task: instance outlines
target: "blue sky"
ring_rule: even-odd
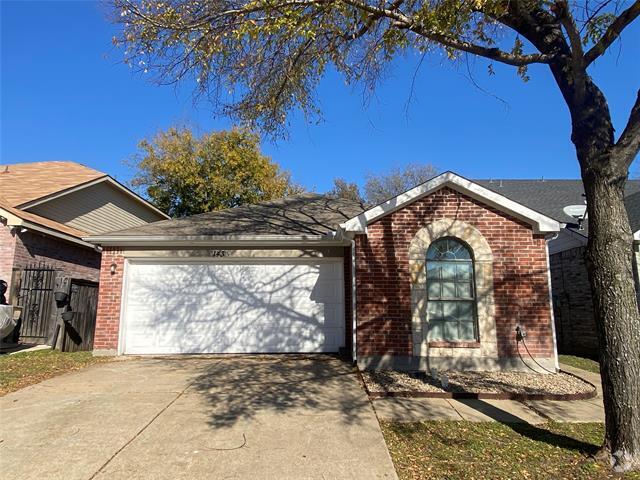
[[[412,101],[406,108],[418,59],[417,55],[398,59],[374,97],[366,106],[360,89],[346,86],[338,75],[329,73],[318,90],[325,122],[312,126],[293,116],[288,141],[263,142],[263,150],[293,174],[294,179],[310,189],[327,191],[336,175],[361,184],[365,174],[412,162],[424,162],[474,178],[578,178],[579,171],[570,137],[569,115],[545,66],[531,68],[529,84],[519,80],[512,68],[496,66],[496,75],[489,78],[482,60],[471,66],[474,79],[485,91],[473,86],[465,66],[458,68],[436,58],[425,60],[416,77]],[[188,84],[179,89],[155,86],[143,75],[133,74],[121,61],[123,51],[113,48],[110,41],[117,28],[106,21],[104,6],[91,2],[18,2],[0,0],[1,28],[1,72],[0,163],[52,160],[74,160],[110,174],[126,183],[133,173],[122,163],[136,151],[137,141],[171,125],[186,124],[200,131],[231,127],[228,118],[214,118],[207,103],[194,105]],[[640,83],[640,22],[635,22],[615,48],[591,70],[608,97],[616,127],[621,132]],[[506,104],[491,95],[498,95]]]

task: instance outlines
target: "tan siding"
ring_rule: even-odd
[[[27,210],[34,213],[81,230],[93,235],[111,231],[134,227],[160,220],[164,218],[141,203],[136,201],[113,185],[103,182],[35,206]]]

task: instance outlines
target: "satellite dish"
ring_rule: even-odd
[[[563,208],[564,213],[578,220],[582,220],[585,218],[587,206],[585,205],[570,205]]]

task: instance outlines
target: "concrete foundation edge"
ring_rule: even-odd
[[[552,373],[556,371],[554,358],[536,358],[535,362],[529,358],[509,357],[505,358],[485,357],[436,357],[396,356],[386,355],[384,356],[360,356],[357,362],[359,369],[390,369],[406,371],[427,371],[433,368],[440,370],[481,371],[509,371],[547,373]]]
[[[93,356],[97,357],[106,356],[117,356],[117,353],[118,354],[116,349],[94,349],[92,352]]]

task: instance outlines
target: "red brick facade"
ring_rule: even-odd
[[[97,282],[99,278],[100,254],[93,249],[71,243],[49,236],[30,231],[17,233],[6,226],[0,225],[0,278],[11,284],[10,280],[14,269],[23,268],[31,264],[43,262],[59,270],[69,277]]]
[[[14,260],[15,252],[16,239],[10,228],[4,225],[0,224],[0,279],[6,281],[8,285],[11,285],[11,280]]]
[[[444,218],[460,220],[472,225],[485,237],[493,254],[493,285],[498,356],[502,358],[517,357],[518,353],[514,332],[517,324],[524,326],[528,332],[527,345],[533,356],[551,358],[554,352],[549,295],[545,236],[535,234],[529,225],[449,188],[444,188],[368,225],[368,234],[356,236],[357,314],[357,342],[358,356],[381,356],[385,355],[409,357],[413,354],[411,290],[408,251],[410,243],[420,229],[433,221]]]
[[[344,250],[343,266],[344,264],[344,300],[345,334],[345,351],[348,355],[352,355],[353,341],[353,304],[352,275],[352,258],[351,247],[347,247]]]
[[[409,247],[418,231],[437,220],[454,219],[472,227],[489,247],[491,257],[486,264],[492,270],[491,295],[492,320],[495,324],[492,355],[496,360],[518,358],[515,330],[516,325],[522,325],[527,330],[527,345],[532,355],[541,359],[551,359],[554,355],[553,333],[549,297],[546,242],[543,235],[535,234],[530,225],[449,188],[442,189],[414,202],[368,225],[366,234],[356,235],[356,275],[357,351],[358,357],[395,357],[412,358],[415,343],[412,328],[412,286],[409,265]],[[96,352],[117,352],[118,346],[125,257],[122,250],[108,247],[103,250],[98,309],[94,346]],[[344,250],[346,347],[350,352],[353,314],[351,306],[351,249],[347,246]]]
[[[125,260],[122,250],[106,247],[103,252],[102,256],[96,325],[94,339],[94,351],[116,351],[118,347],[119,329],[124,266]],[[115,264],[115,272],[110,271]]]

